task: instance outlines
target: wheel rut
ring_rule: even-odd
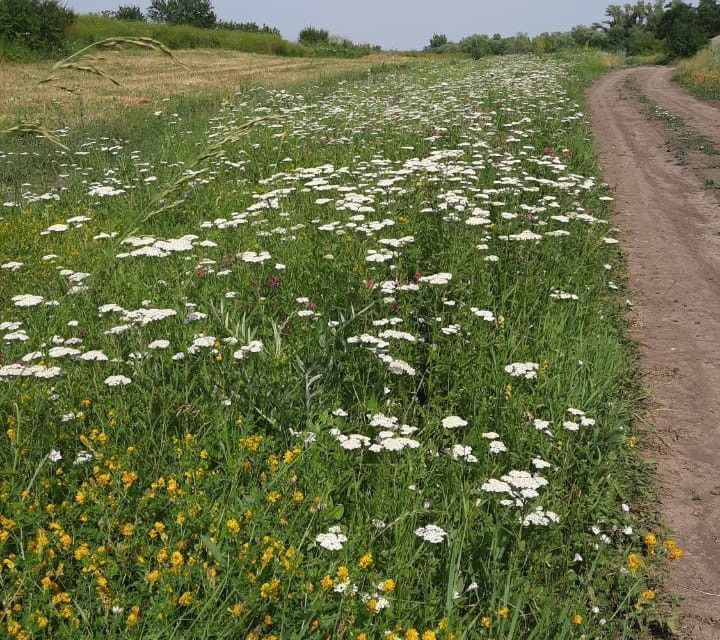
[[[718,189],[709,189],[702,179],[693,162],[679,163],[672,151],[671,133],[658,118],[651,118],[637,91],[683,120],[686,126],[720,146],[720,108],[695,98],[670,82],[671,72],[661,66],[612,72],[592,86],[588,95],[591,120],[604,178],[615,190],[616,220],[629,270],[629,282],[633,299],[633,337],[639,342],[645,382],[650,392],[649,416],[659,440],[665,445],[652,455],[658,458],[658,474],[661,487],[661,517],[684,552],[683,558],[673,565],[664,589],[683,598],[680,608],[682,636],[702,640],[720,640],[720,202]]]

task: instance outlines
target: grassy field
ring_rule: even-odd
[[[483,62],[428,62],[287,88],[251,87],[221,101],[190,99],[154,114],[128,109],[106,131],[68,130],[69,154],[38,139],[0,141],[0,169],[5,187],[0,224],[0,420],[5,444],[0,450],[0,619],[10,637],[301,639],[635,638],[660,615],[648,568],[682,554],[672,541],[646,529],[652,485],[636,448],[633,418],[639,406],[633,352],[625,339],[621,265],[608,190],[600,183],[583,110],[583,88],[602,68],[592,55],[566,60],[511,57]]]
[[[675,79],[698,96],[715,100],[720,100],[720,48],[705,49],[690,59],[682,61],[678,64]]]
[[[119,82],[117,86],[100,77],[75,71],[64,73],[56,84],[78,89],[80,94],[73,94],[59,88],[37,84],[51,73],[52,62],[10,63],[0,65],[0,85],[14,88],[0,95],[0,124],[10,125],[18,121],[38,122],[53,128],[73,126],[99,118],[117,120],[118,111],[131,107],[166,108],[166,101],[204,94],[210,99],[223,99],[244,88],[262,83],[266,85],[290,85],[348,72],[361,72],[382,64],[392,65],[404,61],[400,56],[372,55],[357,59],[321,58],[286,58],[215,49],[206,50],[200,49],[175,51],[175,56],[190,69],[182,69],[169,58],[142,50],[102,51],[99,66]]]

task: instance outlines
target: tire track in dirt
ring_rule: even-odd
[[[662,68],[617,71],[605,76],[591,88],[588,94],[592,125],[605,179],[616,191],[616,217],[629,270],[630,285],[635,303],[633,337],[640,342],[645,380],[651,395],[649,413],[656,433],[666,446],[658,455],[658,470],[661,487],[661,516],[684,551],[684,557],[673,566],[664,588],[684,599],[680,609],[685,636],[702,640],[720,640],[720,202],[712,190],[705,189],[691,166],[680,165],[668,148],[668,133],[661,122],[649,118],[637,96],[626,85],[631,77],[648,97],[720,143],[719,110],[670,85],[668,72]]]
[[[709,103],[699,100],[679,86],[672,83],[671,78],[675,69],[671,67],[646,67],[635,70],[634,75],[643,93],[652,100],[674,114],[680,116],[687,125],[697,133],[710,140],[716,145],[720,147],[720,108]]]

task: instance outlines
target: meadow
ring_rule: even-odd
[[[216,102],[167,101],[117,114],[118,123],[103,129],[57,131],[69,152],[37,139],[0,138],[0,423],[0,619],[8,637],[21,638],[436,639],[634,638],[662,618],[661,597],[649,573],[683,552],[652,523],[652,481],[635,444],[640,392],[632,347],[624,336],[626,297],[610,192],[600,181],[583,108],[584,88],[603,69],[594,53],[563,59],[510,56],[481,62],[425,60],[292,87],[247,87]]]
[[[700,97],[716,100],[720,100],[720,47],[701,50],[694,57],[678,62],[675,78],[679,83]]]

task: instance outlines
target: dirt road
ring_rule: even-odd
[[[650,392],[650,417],[661,444],[651,455],[659,458],[659,475],[662,491],[661,516],[685,554],[673,567],[664,587],[684,599],[681,609],[683,637],[710,640],[720,640],[720,197],[720,190],[710,187],[708,175],[713,174],[720,185],[720,155],[708,154],[709,143],[681,155],[677,130],[651,113],[656,105],[685,121],[684,131],[703,135],[720,148],[720,108],[701,101],[670,83],[670,70],[652,67],[617,71],[606,76],[590,89],[589,98],[592,123],[605,180],[616,189],[616,223],[621,229],[634,304],[633,335],[641,345],[646,383]]]

